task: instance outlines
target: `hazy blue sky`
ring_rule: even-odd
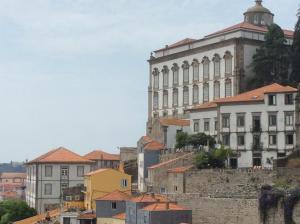
[[[117,146],[134,146],[139,137],[144,134],[147,115],[147,91],[148,69],[147,61],[151,51],[186,37],[200,38],[207,34],[243,21],[243,12],[255,3],[252,0],[98,0],[0,0],[0,161],[32,159],[36,156],[58,146],[64,146],[82,154],[94,149],[103,149],[117,153]],[[263,4],[275,13],[275,21],[283,27],[292,29],[296,21],[296,11],[299,0],[265,0]]]

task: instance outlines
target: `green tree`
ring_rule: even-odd
[[[198,134],[193,134],[188,136],[188,144],[193,146],[193,147],[198,149],[200,146],[209,145],[210,148],[214,147],[215,143],[216,143],[214,138],[210,136],[205,134],[206,133],[196,133]]]
[[[204,169],[209,167],[210,157],[209,153],[202,151],[198,153],[197,154],[195,158],[195,166],[199,169]]]
[[[188,143],[188,133],[180,131],[180,133],[179,131],[176,135],[176,148],[180,148],[179,149],[186,147]]]
[[[261,47],[257,49],[256,53],[253,57],[253,62],[251,66],[255,74],[255,75],[248,80],[248,89],[252,89],[256,88],[276,82],[282,84],[286,84],[289,82],[288,77],[290,61],[289,58],[289,51],[283,30],[276,24],[273,24],[268,27],[268,32],[266,33],[265,40]]]
[[[36,211],[32,208],[29,207],[26,203],[26,202],[19,200],[7,200],[9,201],[4,201],[0,203],[0,209],[1,213],[0,220],[0,224],[6,224],[21,220],[36,215]]]
[[[300,82],[300,8],[299,8],[297,16],[298,18],[295,28],[293,42],[291,53],[292,72],[291,77],[291,82],[293,82],[295,86],[296,85]]]

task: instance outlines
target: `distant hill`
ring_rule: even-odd
[[[26,171],[26,169],[23,163],[13,162],[9,163],[0,163],[0,173],[5,172],[21,172],[25,173]]]

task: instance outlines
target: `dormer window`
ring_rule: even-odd
[[[268,105],[272,105],[270,106],[275,105],[276,105],[276,95],[269,95],[268,98]]]

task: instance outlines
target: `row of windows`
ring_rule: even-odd
[[[199,81],[200,77],[199,76],[200,65],[202,62],[203,68],[202,66],[203,72],[203,80],[206,81],[209,79],[210,69],[210,61],[208,57],[204,57],[201,63],[195,58],[191,64],[191,65],[186,61],[184,61],[182,66],[183,78],[183,83],[188,84],[190,80],[189,76],[190,68],[192,66],[193,76],[193,81]],[[214,64],[213,69],[214,67],[214,77],[219,78],[221,74],[221,57],[216,53],[213,59],[212,59]],[[226,52],[224,57],[225,69],[225,74],[230,75],[232,74],[232,56],[230,52]],[[177,63],[174,63],[171,69],[173,74],[173,86],[179,86],[179,67]],[[167,66],[163,66],[162,72],[163,84],[163,88],[169,88],[169,75],[170,71]],[[153,85],[154,89],[159,89],[159,76],[160,72],[158,68],[154,68],[153,73]]]
[[[193,98],[193,104],[198,104],[199,102],[199,87],[198,85],[194,85],[192,90]],[[232,95],[232,84],[230,79],[227,79],[225,83],[225,97],[228,97]],[[203,103],[208,102],[209,102],[209,85],[208,83],[204,83],[203,88]],[[183,105],[189,105],[189,88],[190,87],[186,86],[183,89]],[[220,82],[216,81],[215,83],[214,81],[214,99],[219,99],[220,97]],[[169,91],[164,89],[163,94],[163,108],[167,108],[169,104],[168,100],[169,98]],[[178,106],[178,89],[174,88],[172,93],[172,97],[173,101],[172,104],[174,107]],[[158,92],[154,92],[153,97],[153,107],[154,109],[158,109],[159,105],[159,96]]]
[[[69,167],[61,167],[61,178],[63,179],[67,179],[69,176]],[[45,168],[45,177],[52,177],[53,175],[53,167],[50,165],[46,165]],[[83,177],[84,175],[84,166],[77,166],[77,177]]]
[[[291,94],[285,94],[285,105],[293,105],[294,103],[294,99],[293,94],[289,93]],[[272,95],[274,94],[268,96],[268,105],[273,106],[277,105],[277,95]]]

